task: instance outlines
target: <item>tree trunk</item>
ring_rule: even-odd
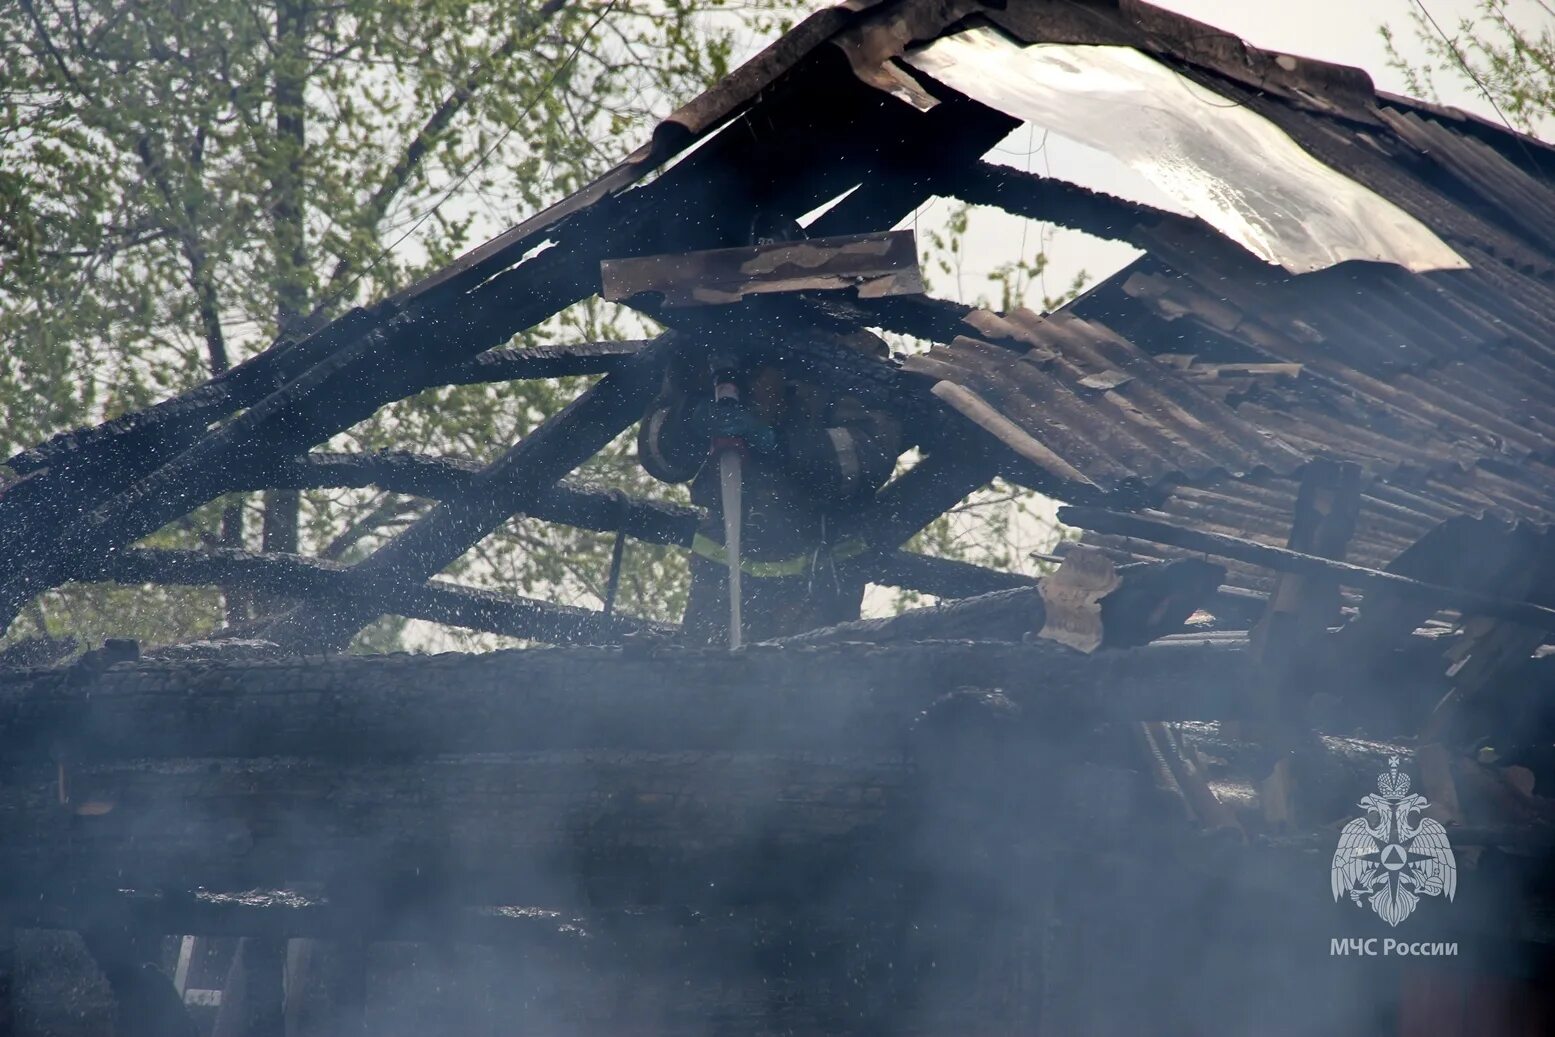
[[[277,334],[282,339],[296,331],[298,322],[308,309],[309,262],[305,223],[306,86],[309,59],[306,46],[310,13],[307,0],[281,0],[277,7],[274,100],[277,144],[271,183],[277,278],[275,287]],[[280,489],[265,492],[262,540],[263,551],[297,554],[299,541],[300,494],[296,490]]]

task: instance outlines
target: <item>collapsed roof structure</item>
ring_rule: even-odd
[[[1250,1032],[1255,995],[1211,1022],[1187,998],[1248,970],[1214,942],[1234,931],[1268,954],[1279,945],[1249,928],[1196,929],[1192,909],[1213,889],[1268,926],[1295,910],[1312,942],[1355,932],[1319,910],[1334,827],[1394,753],[1410,761],[1457,844],[1505,884],[1432,933],[1507,950],[1551,939],[1521,909],[1544,892],[1551,802],[1535,792],[1555,727],[1535,693],[1552,679],[1539,650],[1555,627],[1555,571],[1555,149],[1467,115],[1375,91],[1364,72],[1253,48],[1215,29],[1131,0],[854,0],[814,15],[656,128],[651,141],[595,182],[394,297],[349,313],[152,409],[58,436],[8,461],[17,478],[0,498],[0,616],[67,580],[223,584],[301,600],[295,613],[251,631],[299,652],[337,651],[378,614],[394,613],[570,646],[462,659],[117,660],[98,654],[69,668],[13,670],[0,681],[0,741],[11,769],[0,803],[13,837],[0,849],[9,912],[20,923],[186,933],[512,939],[570,956],[588,914],[615,969],[641,968],[647,948],[784,943],[759,974],[759,1004],[707,987],[696,1003],[750,1031]],[[818,340],[880,329],[933,343],[928,352],[877,362],[817,351],[825,377],[867,381],[909,416],[923,457],[854,517],[868,577],[966,603],[726,655],[630,641],[655,627],[628,617],[459,587],[432,578],[515,513],[684,546],[697,521],[690,509],[613,497],[565,479],[642,415],[683,307],[622,289],[669,330],[659,340],[506,350],[511,336],[602,290],[602,263],[742,246],[756,214],[808,222],[788,269],[719,271],[719,305],[813,327]],[[836,240],[886,231],[932,196],[950,196],[1128,243],[1145,254],[1055,313],[991,312],[896,290],[849,269]],[[441,502],[363,562],[136,548],[134,542],[220,494],[243,490],[371,485]],[[439,384],[598,373],[593,387],[489,465],[406,454],[309,453],[385,404]],[[901,551],[914,533],[996,475],[1051,495],[1087,533],[1065,597],[1025,577]],[[1180,203],[1187,216],[987,162],[987,152],[1026,121],[1115,154]],[[1131,616],[1122,564],[1215,557],[1217,631],[1156,639],[1188,614]],[[1018,643],[1075,599],[1087,650]],[[868,934],[858,962],[796,963],[852,926]],[[696,937],[661,919],[647,938],[628,921],[646,908],[715,916]],[[232,893],[303,880],[327,890],[314,901],[233,900]],[[1312,733],[1336,715],[1391,738],[1373,746]],[[1364,1002],[1409,1033],[1407,986]],[[1125,1005],[1083,974],[1104,966],[1142,992]],[[1356,983],[1302,957],[1301,979],[1343,992]],[[661,1007],[664,1032],[696,1028],[699,1009]],[[1122,918],[1146,927],[1136,946],[1096,935]],[[548,915],[491,913],[490,904],[559,906],[568,924]],[[961,960],[940,989],[923,964],[949,953]],[[1102,891],[1063,906],[1053,892],[1082,880]],[[1205,568],[1176,566],[1170,579],[1204,591]],[[1185,947],[1216,967],[1163,967]],[[1354,1019],[1310,1009],[1289,1027]],[[620,1031],[574,1006],[576,1028]],[[930,888],[935,911],[901,921]],[[1239,735],[1189,722],[1238,721]],[[923,924],[919,945],[890,926]],[[1137,851],[1171,844],[1173,863]]]

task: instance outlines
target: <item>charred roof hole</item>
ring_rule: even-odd
[[[1068,182],[1129,201],[1189,216],[1193,215],[1190,208],[1112,152],[1091,146],[1028,122],[1019,126],[981,158],[984,162],[1060,182]]]
[[[1025,122],[982,156],[982,163],[1011,171],[1014,178],[1007,191],[1026,189],[1030,205],[1025,208],[1002,199],[1003,223],[1013,228],[1006,236],[1017,240],[1018,255],[1029,262],[1040,253],[1044,267],[1038,279],[1043,290],[1041,302],[1066,302],[1068,296],[1108,279],[1144,254],[1141,248],[1123,239],[1133,221],[1127,207],[1111,208],[1113,198],[1186,216],[1192,215],[1174,199],[1116,156]]]
[[[1022,307],[1044,312],[1055,310],[1123,269],[1143,253],[1135,247],[1072,227],[1056,212],[1052,218],[1027,218],[1001,205],[936,194],[892,227],[915,231],[923,257],[923,278],[931,296],[1002,312]]]
[[[1271,121],[1131,47],[1058,44],[1022,44],[989,27],[978,27],[935,40],[903,57],[912,67],[981,103],[1077,143],[1113,155],[1183,207],[1258,257],[1296,273],[1316,271],[1350,259],[1388,262],[1416,271],[1465,268],[1468,264],[1427,227],[1390,202],[1316,159]]]
[[[857,183],[801,216],[796,221],[800,227],[808,229],[815,222],[850,196],[861,187],[862,183]]]

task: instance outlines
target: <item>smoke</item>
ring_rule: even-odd
[[[275,737],[257,713],[227,756],[82,762],[76,784],[114,809],[72,821],[76,850],[145,886],[207,888],[176,916],[240,933],[255,914],[292,919],[285,977],[292,1037],[344,1033],[354,997],[365,1005],[365,1030],[376,1037],[623,1034],[1141,1034],[1204,1037],[1394,1032],[1424,996],[1419,991],[1507,985],[1502,1008],[1539,968],[1523,906],[1543,892],[1536,857],[1464,846],[1457,898],[1429,898],[1396,930],[1328,888],[1337,829],[1386,766],[1387,743],[1328,739],[1321,757],[1333,768],[1314,828],[1282,839],[1199,831],[1155,785],[1125,722],[1053,711],[1044,686],[1005,693],[977,686],[940,696],[944,674],[907,675],[889,652],[851,648],[824,655],[786,649],[783,680],[744,690],[728,684],[727,655],[676,650],[639,668],[640,687],[613,688],[623,655],[587,648],[483,657],[241,665],[249,688],[274,686],[274,705],[310,756],[253,756]],[[511,714],[471,714],[471,694],[552,696],[544,725],[488,733],[519,748],[502,752],[425,752],[381,738],[369,712],[353,721],[364,734],[341,743],[332,711],[350,708],[331,679],[371,668],[374,679],[353,693],[410,703],[434,685],[455,716],[430,715],[425,738]],[[107,1037],[106,990],[76,941],[27,933],[21,952],[19,1033]],[[1182,728],[1222,792],[1256,780],[1265,756],[1210,724]],[[190,709],[255,709],[220,663],[184,675]],[[1383,939],[1456,946],[1453,958],[1335,952],[1333,947]],[[122,928],[126,913],[112,898],[73,906],[75,925]],[[857,653],[870,661],[819,680],[816,660]],[[629,694],[662,710],[624,709]],[[171,665],[139,663],[149,678]]]

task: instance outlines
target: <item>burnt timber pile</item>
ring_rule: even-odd
[[[1217,1034],[1549,1032],[1555,735],[1555,539],[1555,150],[1471,116],[1375,91],[1364,72],[1256,49],[1214,29],[1136,2],[865,0],[819,12],[657,127],[650,142],[591,185],[398,295],[292,338],[181,397],[17,454],[0,503],[0,617],[66,581],[219,585],[294,604],[215,643],[171,646],[15,644],[0,678],[0,1034],[799,1033]],[[849,516],[854,574],[938,597],[938,606],[726,650],[688,647],[661,623],[452,584],[436,575],[514,514],[687,548],[697,531],[694,509],[599,491],[570,474],[643,416],[674,341],[712,321],[812,328],[815,377],[887,398],[922,458]],[[996,313],[933,299],[868,264],[872,242],[935,195],[990,205],[1134,245],[1142,256],[1054,314]],[[370,486],[439,503],[355,566],[293,555],[152,550],[138,541],[219,495],[241,490]],[[489,465],[406,453],[343,455],[317,449],[378,408],[435,385],[597,373],[593,387]],[[1025,120],[1122,152],[1150,136],[1098,82],[1126,82],[1178,109],[1165,124],[1225,204],[1171,212],[991,163],[983,156]],[[1397,930],[1328,886],[1335,841],[1396,756],[1457,851],[1456,897],[1431,894]],[[1051,495],[1082,537],[1043,580],[905,551],[914,533],[995,477]],[[364,625],[387,613],[510,635],[537,647],[475,656],[338,655]],[[512,336],[599,292],[638,308],[664,331],[644,341],[505,348]],[[1460,951],[1423,966],[1332,957],[1330,940],[1403,937]],[[739,261],[755,215],[792,221],[816,212],[784,265]],[[867,360],[835,343],[880,331],[928,342],[927,350]],[[190,979],[219,944],[215,979]]]

